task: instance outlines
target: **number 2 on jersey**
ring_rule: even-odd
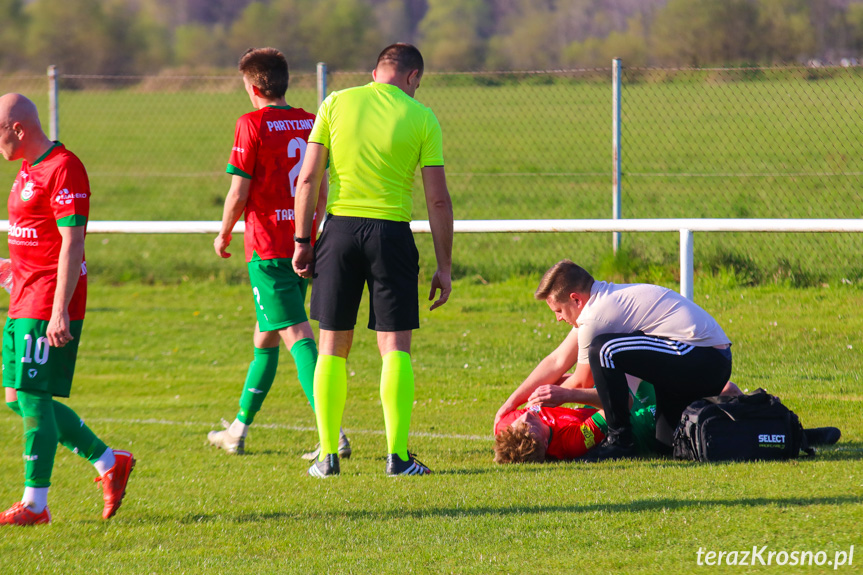
[[[291,191],[291,197],[295,197],[298,176],[301,168],[306,149],[307,143],[302,138],[296,137],[289,142],[287,148],[287,154],[289,158],[298,158],[294,166],[289,173],[289,180]]]

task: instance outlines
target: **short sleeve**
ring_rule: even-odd
[[[88,177],[82,164],[73,161],[66,164],[55,173],[51,201],[52,210],[58,226],[65,227],[73,227],[86,225],[89,217],[90,201],[90,190]]]
[[[322,145],[328,149],[331,149],[330,119],[331,115],[331,110],[336,93],[334,93],[324,100],[319,109],[311,132],[308,139],[308,143],[314,143]]]
[[[440,125],[436,117],[431,110],[428,110],[425,133],[420,154],[420,167],[435,166],[444,166],[442,146],[442,133]]]
[[[244,115],[238,119],[236,126],[234,142],[226,172],[232,175],[238,175],[246,178],[251,179],[253,175],[257,151],[257,127],[248,115]]]

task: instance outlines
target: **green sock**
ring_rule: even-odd
[[[301,386],[314,412],[315,409],[314,396],[314,377],[318,354],[317,347],[314,340],[309,338],[305,338],[298,341],[291,347],[290,351],[293,356]]]
[[[346,359],[337,356],[325,355],[319,355],[314,375],[314,395],[316,408],[315,412],[321,448],[319,460],[323,460],[327,454],[337,454],[341,421],[346,401],[347,387]]]
[[[13,402],[7,402],[7,406],[14,412],[19,416],[23,416],[18,402],[17,400]]]
[[[254,360],[250,364],[239,404],[240,409],[236,418],[246,425],[251,425],[256,414],[260,409],[274,381],[278,364],[280,347],[270,348],[254,348]]]
[[[18,390],[18,402],[23,416],[24,436],[25,487],[49,487],[58,441],[58,433],[54,413],[53,399],[50,393],[41,391],[25,390]]]
[[[403,461],[408,459],[407,447],[409,430],[414,398],[414,376],[412,368],[410,354],[402,351],[392,351],[383,356],[380,390],[385,422],[388,452],[397,454]]]
[[[55,400],[53,403],[55,419],[57,425],[59,442],[71,451],[86,459],[92,464],[99,460],[99,459],[109,447],[102,440],[97,437],[77,414],[70,408],[64,404]]]

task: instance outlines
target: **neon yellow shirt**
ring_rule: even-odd
[[[433,112],[396,86],[374,82],[366,85],[332,93],[320,108],[308,142],[324,145],[329,151],[329,193],[326,212],[336,215],[403,221],[411,221],[413,180],[417,166],[443,166],[442,139],[440,126]]]

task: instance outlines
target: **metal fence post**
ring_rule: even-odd
[[[57,69],[55,65],[50,65],[47,69],[49,86],[48,94],[49,98],[49,138],[53,141],[59,141],[59,117],[58,98],[59,94]]]
[[[680,229],[680,294],[690,300],[694,300],[694,257],[693,234],[692,230],[688,229]]]
[[[621,219],[621,76],[622,64],[621,59],[613,59],[613,76],[612,80],[613,88],[613,171],[612,175],[613,197],[613,213],[612,218],[616,220]],[[620,246],[621,232],[613,232],[613,250],[616,255]]]
[[[327,65],[323,62],[317,62],[317,81],[318,109],[327,95]]]

